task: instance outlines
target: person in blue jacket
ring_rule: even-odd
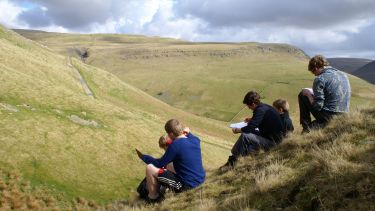
[[[158,186],[161,184],[178,193],[198,186],[205,181],[205,171],[203,167],[200,143],[200,139],[189,132],[189,128],[184,135],[184,129],[181,123],[175,119],[168,120],[165,125],[165,130],[170,138],[173,140],[166,150],[163,156],[159,160],[149,155],[144,155],[136,149],[138,156],[147,164],[146,171],[147,188],[149,193],[148,197],[151,202],[155,201],[159,201],[161,197],[158,192]],[[172,162],[175,172],[174,172],[161,168]]]
[[[314,80],[312,90],[304,89],[298,95],[300,114],[300,124],[302,125],[303,129],[302,133],[307,133],[311,130],[325,127],[332,118],[337,115],[349,112],[351,89],[350,83],[346,74],[330,66],[325,57],[321,55],[317,55],[310,59],[308,66],[309,71],[317,77]],[[313,122],[311,119],[311,115],[316,118]]]

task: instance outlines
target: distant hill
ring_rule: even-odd
[[[369,59],[353,58],[330,58],[326,59],[328,60],[331,66],[340,70],[348,73],[358,77],[373,84],[375,84],[375,66],[374,61]]]
[[[331,66],[336,68],[342,71],[352,74],[359,69],[365,65],[373,61],[369,59],[355,58],[329,58],[326,60],[328,60]]]
[[[71,49],[76,48],[81,49],[88,48],[91,56],[86,60],[88,64],[102,68],[114,74],[124,81],[173,106],[198,115],[225,121],[229,121],[243,108],[242,99],[245,93],[251,89],[260,91],[264,102],[271,103],[276,99],[282,97],[290,102],[292,118],[297,118],[298,103],[296,95],[301,88],[312,86],[313,75],[306,71],[309,57],[297,47],[285,44],[271,44],[250,42],[244,43],[211,43],[191,42],[167,38],[141,36],[141,35],[107,34],[95,34],[87,35],[50,33],[22,30],[16,30],[19,34],[36,41],[63,55],[73,55]],[[351,78],[352,83],[356,84],[353,88],[353,93],[362,92],[367,89],[363,82],[356,82],[358,78]],[[352,99],[353,105],[371,102],[361,94],[355,94]],[[234,121],[238,121],[245,116],[249,115],[249,111],[245,108]]]
[[[243,110],[234,121],[238,121],[249,114],[249,109],[243,109],[242,101],[244,94],[250,90],[260,91],[264,102],[272,104],[275,99],[282,97],[288,100],[290,104],[292,117],[297,121],[298,109],[297,95],[301,88],[312,86],[313,75],[307,71],[308,56],[297,47],[285,44],[257,43],[253,42],[239,43],[229,43],[191,42],[175,39],[135,35],[113,34],[73,34],[51,33],[22,30],[15,30],[22,35],[34,40],[63,55],[74,55],[73,49],[89,49],[90,55],[86,63],[106,70],[116,75],[122,80],[175,107],[198,115],[224,121],[230,121],[239,111]],[[356,78],[351,78],[352,82],[356,84],[353,88],[353,93],[362,92],[367,92],[367,85]],[[353,105],[373,102],[365,99],[370,95],[356,94],[352,98]]]
[[[375,84],[375,61],[374,61],[367,64],[356,71],[354,72],[354,76],[355,75],[371,83]]]

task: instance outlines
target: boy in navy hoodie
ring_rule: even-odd
[[[163,156],[159,159],[154,158],[151,156],[143,154],[137,150],[138,156],[147,164],[146,173],[148,196],[149,202],[156,202],[160,200],[160,196],[157,190],[160,183],[167,186],[175,192],[181,192],[198,186],[204,182],[205,178],[205,171],[203,167],[200,144],[200,139],[188,131],[184,134],[184,129],[181,123],[175,119],[170,119],[164,126],[169,138],[173,140],[166,150]],[[161,168],[172,162],[175,172],[173,172]]]
[[[294,131],[294,127],[292,121],[289,116],[289,103],[284,99],[277,99],[277,100],[273,102],[273,107],[279,112],[280,116],[284,129],[284,136],[286,136],[289,132],[293,132]]]

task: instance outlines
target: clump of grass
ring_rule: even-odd
[[[115,203],[107,205],[108,206],[101,205],[91,200],[87,200],[82,197],[78,197],[70,201],[66,201],[64,197],[60,197],[65,193],[53,191],[51,189],[40,186],[31,186],[29,181],[21,177],[20,173],[11,171],[11,172],[0,170],[0,210],[65,210],[102,210],[106,209],[115,210],[136,210],[140,208],[124,203]]]

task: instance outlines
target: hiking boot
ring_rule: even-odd
[[[309,131],[311,130],[304,128],[301,133],[301,135],[307,134],[311,132]]]
[[[233,156],[229,156],[227,163],[220,167],[219,170],[222,171],[226,171],[231,169],[235,166],[237,159],[237,158],[232,155]]]

